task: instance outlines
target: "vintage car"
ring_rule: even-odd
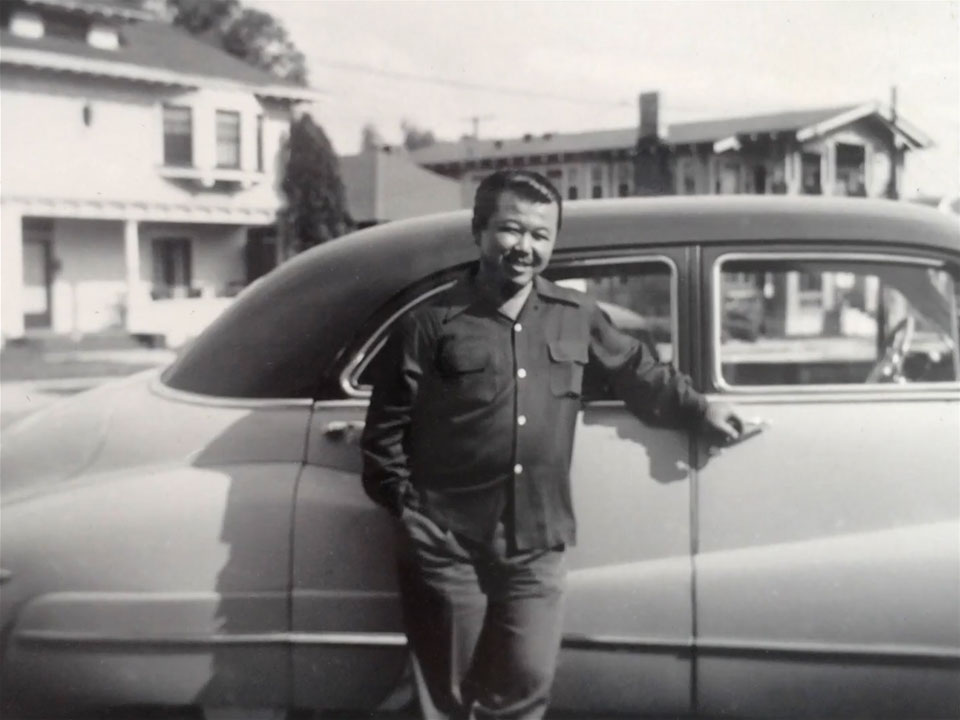
[[[553,705],[556,716],[863,717],[954,718],[960,709],[960,366],[956,296],[960,274],[960,228],[948,215],[892,201],[726,197],[603,200],[569,203],[549,277],[597,297],[611,318],[687,373],[710,396],[735,403],[753,423],[742,442],[718,449],[702,437],[642,424],[612,396],[603,378],[587,367],[572,466],[580,542],[571,550],[568,604]],[[361,491],[358,440],[381,346],[397,319],[468,272],[476,256],[466,211],[371,227],[304,253],[255,283],[164,371],[139,374],[56,404],[4,432],[2,457],[2,691],[7,713],[78,712],[86,708],[197,708],[216,713],[324,711],[334,717],[410,707],[410,665],[393,582],[393,519]]]

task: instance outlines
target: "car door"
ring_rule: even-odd
[[[588,368],[584,410],[579,416],[572,466],[579,543],[571,550],[567,614],[553,705],[560,712],[684,713],[689,709],[692,629],[688,438],[680,431],[648,428],[632,417]],[[425,291],[372,334],[364,349],[349,365],[342,381],[349,399],[316,403],[309,443],[308,462],[299,486],[295,523],[293,626],[298,641],[294,653],[296,704],[324,708],[392,707],[404,701],[406,653],[393,576],[392,526],[388,515],[365,498],[359,482],[360,458],[356,445],[366,406],[364,383],[368,368],[391,322],[430,293]],[[615,323],[658,349],[666,362],[680,360],[680,284],[686,256],[682,250],[646,250],[613,257],[557,257],[549,274],[561,283],[594,294]]]
[[[716,399],[735,402],[747,418],[762,418],[769,424],[759,435],[704,460],[695,489],[697,548],[695,559],[697,710],[706,715],[840,717],[954,717],[960,705],[960,527],[960,451],[955,259],[914,252],[771,245],[763,248],[710,247],[703,250],[706,322],[710,341],[705,357]]]

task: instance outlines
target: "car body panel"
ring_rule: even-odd
[[[12,574],[3,588],[4,700],[26,706],[55,699],[62,707],[123,705],[128,703],[223,704],[285,705],[289,575],[290,525],[295,482],[301,466],[309,407],[269,408],[222,407],[174,400],[151,389],[151,373],[76,398],[52,413],[64,438],[82,417],[102,417],[100,437],[79,433],[93,445],[74,448],[83,468],[47,466],[47,480],[32,487],[20,476],[43,449],[42,418],[17,430],[12,447],[5,447],[4,481],[19,489],[4,496],[2,532],[3,567]]]
[[[579,415],[571,469],[580,540],[570,553],[564,649],[558,671],[554,706],[560,711],[688,712],[690,699],[691,591],[688,440],[684,433],[644,427],[616,402],[591,406]],[[298,489],[295,541],[293,614],[296,705],[316,708],[375,707],[387,701],[404,678],[405,655],[395,579],[392,518],[370,502],[362,492],[357,431],[328,432],[344,423],[360,423],[365,415],[365,403],[317,403],[308,449],[308,462]],[[601,663],[608,671],[602,674],[584,671]],[[643,523],[644,517],[658,517],[658,523]]]
[[[809,698],[791,705],[795,714],[821,718],[826,711],[840,715],[856,710],[874,716],[901,715],[906,707],[916,716],[942,717],[946,709],[960,709],[960,461],[960,399],[954,391],[934,392],[926,399],[900,400],[896,391],[880,390],[870,397],[738,399],[745,416],[763,416],[770,424],[760,435],[723,451],[699,470],[697,485],[698,551],[695,559],[697,588],[698,708],[709,714],[770,715],[782,701],[769,688],[788,688],[793,698]],[[729,678],[754,669],[762,657],[764,683],[729,692]],[[842,438],[843,452],[824,452]],[[864,673],[862,667],[873,665],[877,673]]]
[[[381,225],[307,251],[251,286],[161,376],[143,375],[67,400],[3,433],[2,601],[4,701],[13,694],[62,706],[134,704],[372,709],[401,707],[412,695],[393,577],[392,520],[362,494],[356,426],[365,417],[365,399],[344,383],[344,375],[397,308],[476,259],[467,211]],[[682,433],[646,428],[616,403],[587,403],[578,420],[573,470],[580,538],[570,557],[568,610],[554,706],[578,717],[602,712],[728,715],[948,715],[957,693],[957,487],[958,385],[936,388],[728,389],[718,396],[772,422],[764,432],[713,457]],[[711,369],[707,272],[693,261],[735,248],[854,249],[960,260],[960,225],[941,214],[888,201],[815,198],[697,198],[586,201],[566,204],[555,260],[667,255],[677,262],[680,315],[675,342],[682,369],[710,388]]]
[[[362,423],[366,412],[366,401],[332,404],[318,403],[314,410],[304,471],[298,486],[294,534],[292,625],[296,638],[293,653],[295,703],[297,707],[340,710],[350,708],[373,709],[386,702],[402,680],[407,661],[394,569],[393,524],[390,515],[367,499],[360,481],[359,431],[329,432],[330,423]]]

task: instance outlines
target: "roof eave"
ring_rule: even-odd
[[[94,16],[133,21],[142,21],[157,20],[157,15],[149,11],[132,8],[126,8],[89,4],[80,0],[22,0],[26,5],[58,8]]]
[[[883,107],[879,102],[873,101],[861,105],[812,125],[799,129],[795,136],[800,143],[822,136],[839,128],[866,117],[877,115],[898,136],[902,138],[911,149],[921,149],[933,146],[932,139],[906,120],[898,116],[895,123],[889,108]]]
[[[192,88],[208,87],[236,89],[242,89],[260,96],[296,101],[313,101],[320,97],[320,92],[309,88],[290,87],[279,85],[259,85],[215,77],[182,73],[156,68],[151,68],[123,62],[100,60],[38,50],[6,47],[0,49],[0,63],[84,75],[105,77],[170,86]]]

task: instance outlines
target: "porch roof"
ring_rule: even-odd
[[[863,103],[670,124],[660,141],[670,146],[710,143],[721,143],[724,150],[736,146],[736,137],[775,133],[793,133],[801,141],[874,114],[911,147],[927,147],[931,140],[900,116],[894,123],[888,110],[879,103]],[[519,156],[562,154],[610,150],[633,150],[637,140],[638,127],[571,133],[550,133],[506,139],[465,139],[454,142],[441,142],[415,151],[410,155],[420,165],[433,165],[483,159],[495,159]]]

